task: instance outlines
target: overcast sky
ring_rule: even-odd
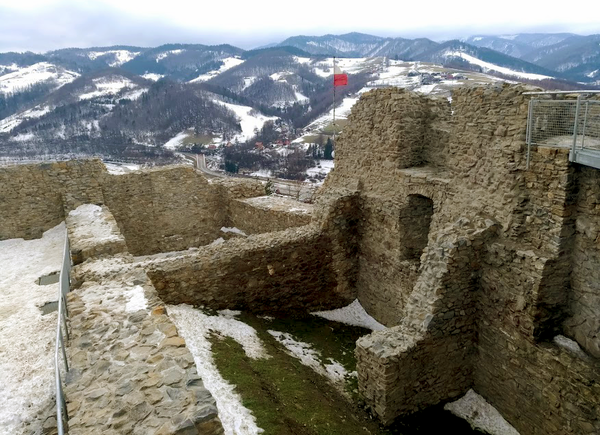
[[[192,43],[213,44],[228,43],[246,49],[282,40],[293,35],[318,35],[356,31],[381,36],[404,37],[427,37],[437,41],[479,34],[509,34],[519,32],[569,32],[581,34],[600,33],[599,0],[579,0],[575,13],[570,13],[556,3],[527,0],[503,0],[495,2],[484,2],[480,0],[437,0],[405,2],[400,0],[372,2],[345,0],[277,0],[160,0],[101,0],[93,1],[77,0],[0,0],[0,52],[29,50],[39,52],[60,48],[117,45],[155,46],[167,43]]]

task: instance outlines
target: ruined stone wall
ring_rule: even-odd
[[[446,156],[450,110],[447,99],[434,100],[398,89],[389,88],[366,93],[353,109],[346,129],[336,145],[336,167],[326,180],[323,190],[328,191],[355,184],[359,192],[361,213],[357,281],[356,286],[359,299],[368,312],[379,321],[389,326],[398,324],[407,298],[417,278],[421,252],[414,252],[408,255],[405,242],[409,240],[420,241],[421,251],[428,236],[429,225],[414,226],[416,219],[410,219],[413,207],[409,195],[427,198],[433,205],[433,209],[439,209],[448,189],[443,175]],[[435,217],[428,212],[425,221],[436,227]]]
[[[245,198],[260,193],[260,183],[256,182],[226,180],[222,182],[212,183],[192,168],[180,167],[166,167],[121,175],[109,176],[103,187],[106,204],[114,215],[126,239],[130,252],[135,255],[146,255],[162,252],[183,250],[208,244],[221,237],[220,228],[229,225],[229,202],[236,198]]]
[[[42,233],[61,222],[69,211],[84,203],[100,204],[104,201],[100,186],[106,170],[99,160],[86,160],[40,164],[21,165],[9,167],[0,167],[0,240],[12,238],[23,238],[28,239],[41,237]]]
[[[492,221],[462,219],[436,234],[436,242],[428,247],[423,255],[423,265],[414,290],[407,301],[401,325],[359,339],[356,352],[359,383],[363,395],[384,423],[390,423],[399,415],[408,414],[463,394],[472,386],[477,332],[475,325],[476,300],[473,296],[477,285],[476,277],[470,267],[464,266],[476,262],[485,242],[495,236],[496,226]]]
[[[247,234],[258,234],[279,231],[289,228],[310,224],[313,207],[311,204],[304,204],[290,198],[269,196],[261,196],[254,198],[229,201],[229,213],[231,226],[235,227],[243,231]]]
[[[167,167],[151,170],[110,176],[103,188],[106,204],[114,215],[124,235],[131,253],[135,255],[145,255],[160,252],[181,250],[210,243],[219,237],[219,229],[227,222],[226,209],[226,200],[220,196],[218,190],[209,184],[207,180],[189,167]]]
[[[338,290],[337,276],[333,266],[330,239],[315,226],[305,226],[275,233],[255,235],[246,239],[231,239],[227,243],[199,248],[193,255],[153,260],[144,266],[163,300],[168,303],[185,303],[205,306],[216,309],[246,309],[257,312],[309,311],[338,306],[351,302],[352,295],[347,294],[346,289]]]
[[[565,333],[576,340],[584,349],[596,358],[600,358],[600,251],[599,247],[600,239],[600,171],[586,167],[581,167],[576,175],[578,191],[577,196],[577,204],[575,212],[576,220],[572,259],[571,286],[569,301],[568,318],[565,322]]]
[[[561,434],[595,434],[600,432],[600,413],[597,405],[600,398],[600,366],[596,360],[580,352],[574,352],[551,341],[539,342],[534,336],[538,298],[543,297],[543,278],[547,268],[553,268],[552,262],[531,250],[525,251],[504,243],[496,243],[490,246],[481,277],[477,308],[478,328],[478,342],[474,378],[474,389],[494,405],[511,424],[523,435]]]
[[[194,359],[165,309],[143,268],[133,263],[132,257],[125,252],[124,240],[110,212],[104,207],[86,204],[70,212],[67,218],[67,225],[71,246],[75,248],[75,254],[86,260],[72,269],[72,279],[78,288],[67,294],[70,330],[68,357],[70,369],[64,379],[66,402],[69,417],[68,430],[70,434],[90,435],[109,433],[143,433],[223,435],[223,428],[219,419],[215,401],[197,373]]]
[[[384,324],[398,326],[359,341],[357,352],[360,390],[384,421],[451,398],[471,385],[490,402],[523,434],[560,433],[595,433],[598,429],[598,363],[593,359],[599,308],[595,272],[597,268],[597,179],[587,171],[584,182],[568,160],[568,150],[532,147],[531,166],[527,171],[525,137],[528,99],[520,86],[491,86],[456,89],[452,101],[452,117],[423,96],[392,96],[396,91],[376,91],[365,95],[353,110],[350,121],[336,148],[336,167],[323,188],[330,193],[346,185],[356,185],[361,218],[359,227],[357,293],[365,309]],[[494,223],[494,236],[475,243],[469,230],[463,234],[463,248],[445,246],[443,240],[453,233],[451,224],[475,219]],[[590,355],[567,351],[552,340],[559,333],[575,339]],[[439,160],[419,166],[415,155],[436,155],[434,135],[446,142]],[[422,134],[421,126],[429,113],[436,112],[435,135]],[[433,206],[433,216],[411,203],[411,197]],[[428,221],[429,229],[425,251],[417,260],[418,251],[423,245]],[[453,320],[449,311],[470,314]],[[438,248],[443,252],[436,260],[431,253]],[[423,286],[428,274],[436,279]]]

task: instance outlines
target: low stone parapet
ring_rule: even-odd
[[[161,297],[167,303],[185,303],[204,306],[214,309],[245,309],[257,312],[303,312],[340,307],[353,301],[354,293],[339,279],[331,250],[332,243],[330,237],[317,226],[309,225],[283,231],[234,239],[221,244],[201,247],[191,255],[186,253],[178,257],[156,258],[140,264],[145,268]]]
[[[71,255],[74,264],[79,264],[90,258],[106,256],[111,256],[121,253],[127,252],[127,247],[125,239],[121,233],[117,224],[112,214],[107,207],[90,204],[84,204],[71,211],[67,217],[66,222],[70,241]]]
[[[301,226],[309,224],[311,220],[313,209],[313,205],[300,202],[293,199],[280,196],[263,196],[247,199],[230,201],[230,214],[232,225],[242,230],[248,234],[257,234],[284,230],[288,228]]]

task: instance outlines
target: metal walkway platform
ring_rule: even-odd
[[[537,95],[529,103],[526,141],[527,145],[527,168],[529,168],[531,146],[534,145],[570,148],[569,158],[572,162],[600,169],[600,99],[590,99],[600,91],[555,91],[553,92],[535,92],[525,93],[525,95]],[[569,94],[571,98],[556,99],[559,94]]]

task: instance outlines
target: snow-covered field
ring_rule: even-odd
[[[165,59],[171,55],[175,55],[183,53],[186,50],[182,49],[177,49],[173,50],[170,50],[162,52],[158,54],[157,54],[155,59],[157,63],[161,60]]]
[[[54,398],[54,339],[56,330],[57,312],[43,315],[39,307],[50,301],[57,301],[58,283],[49,285],[37,285],[36,280],[41,276],[60,270],[64,246],[65,224],[61,224],[46,232],[41,239],[30,240],[16,239],[0,241],[0,421],[0,433],[10,435],[29,433],[25,428],[26,424]]]
[[[112,54],[114,57],[114,61],[107,63],[112,67],[118,67],[127,62],[133,59],[141,53],[137,52],[133,52],[128,50],[107,50],[109,51],[95,52],[93,51],[88,53],[89,59],[94,60],[99,57]]]
[[[79,74],[57,66],[47,62],[41,62],[27,67],[21,68],[17,71],[6,74],[0,76],[0,92],[8,93],[20,90],[37,83],[49,80],[53,80],[58,87],[71,82],[77,78]]]
[[[494,71],[503,74],[520,78],[534,80],[540,80],[549,79],[553,77],[538,74],[528,73],[521,72],[512,70],[508,68],[495,65],[481,60],[477,58],[462,52],[454,51],[447,54],[449,56],[455,56],[460,57],[465,60],[472,64],[480,66],[486,71]]]
[[[237,57],[230,57],[228,58],[222,59],[223,65],[217,70],[213,70],[201,75],[194,79],[189,82],[193,82],[191,83],[197,82],[201,82],[209,80],[214,77],[238,65],[242,64],[245,61]]]
[[[164,75],[153,73],[146,73],[140,76],[144,78],[153,81],[157,81],[164,77]]]
[[[222,102],[218,100],[214,100],[214,102],[225,106],[234,112],[239,119],[242,130],[242,133],[237,135],[234,140],[244,141],[254,136],[255,129],[259,130],[263,127],[264,123],[270,120],[276,120],[278,117],[266,116],[251,107]]]
[[[325,178],[334,167],[334,160],[326,160],[322,159],[318,161],[317,166],[306,169],[306,173],[308,177],[319,178]],[[321,180],[318,184],[322,184]]]
[[[38,106],[24,111],[10,116],[1,120],[0,121],[0,133],[4,133],[9,132],[20,124],[27,119],[38,118],[50,112],[51,108],[47,106]]]
[[[183,140],[190,134],[190,132],[186,130],[184,130],[168,141],[163,145],[166,149],[174,150],[178,148],[183,144]]]
[[[93,89],[89,92],[79,95],[79,100],[84,100],[104,96],[115,95],[125,88],[132,89],[138,87],[130,80],[121,76],[111,76],[95,79],[93,81]]]

